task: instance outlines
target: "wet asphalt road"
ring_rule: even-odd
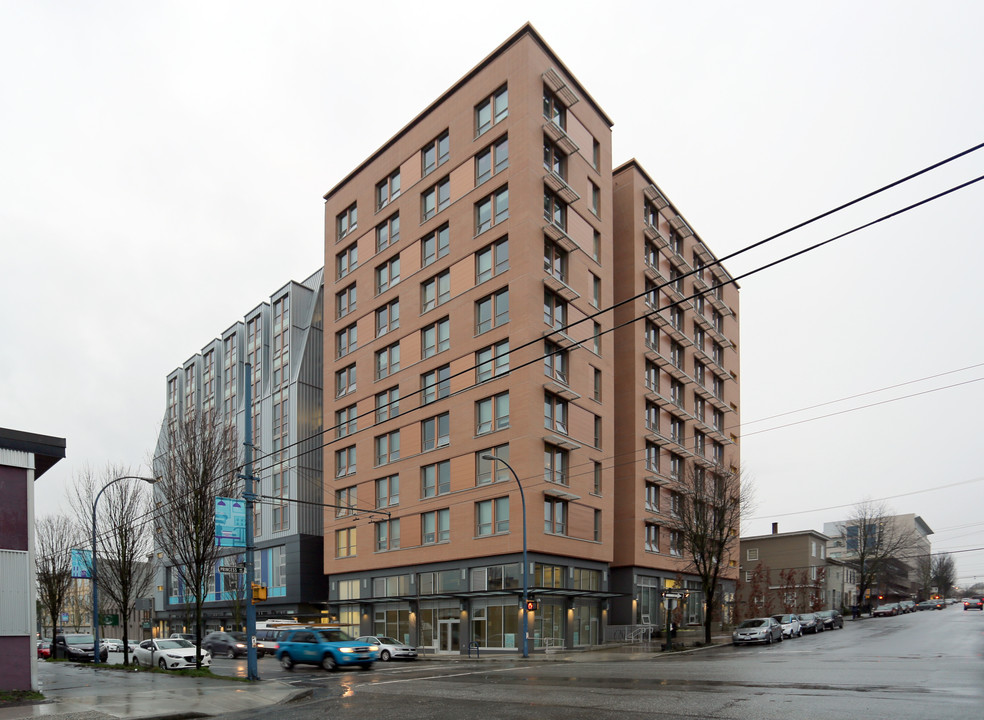
[[[451,719],[528,718],[575,720],[643,717],[665,719],[721,718],[740,720],[814,720],[862,717],[901,720],[984,718],[984,614],[953,607],[943,611],[930,611],[897,617],[845,623],[845,629],[792,640],[766,647],[725,647],[665,658],[618,655],[582,662],[511,662],[477,663],[431,660],[408,663],[379,663],[370,671],[354,670],[330,674],[313,667],[285,673],[271,657],[259,661],[261,677],[280,680],[313,691],[310,699],[289,705],[226,715],[227,720],[251,720],[276,714],[277,720],[310,720],[328,717],[383,717]],[[225,674],[245,673],[245,661],[217,660],[213,671]]]

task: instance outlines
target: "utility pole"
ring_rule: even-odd
[[[251,373],[251,365],[247,362],[244,367],[245,391],[245,405],[244,474],[240,476],[244,481],[243,497],[246,503],[246,556],[245,560],[246,568],[245,578],[246,592],[247,679],[251,681],[259,680],[257,665],[257,657],[255,641],[256,627],[256,611],[253,599],[254,565],[254,504],[256,497],[254,490],[254,478],[252,469],[253,453],[252,402],[251,390],[252,386]]]

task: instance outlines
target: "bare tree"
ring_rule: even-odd
[[[738,542],[741,518],[749,509],[751,498],[747,490],[743,491],[740,472],[721,465],[706,468],[695,463],[688,463],[682,484],[678,516],[674,525],[680,534],[680,547],[689,561],[691,569],[700,581],[706,610],[703,621],[705,643],[710,644],[712,625],[722,573],[727,568]]]
[[[153,549],[149,523],[152,505],[150,496],[141,482],[115,482],[105,490],[98,507],[97,564],[99,587],[109,601],[99,605],[114,608],[121,617],[125,665],[129,663],[128,621],[139,599],[146,596],[153,582],[153,569],[146,559]],[[92,506],[95,498],[108,484],[121,477],[135,475],[129,468],[110,465],[101,473],[96,473],[86,466],[75,478],[74,494],[70,499],[73,508],[80,518],[83,527],[87,527],[91,521]]]
[[[844,528],[848,553],[852,554],[858,565],[858,592],[859,602],[863,601],[869,591],[881,580],[893,576],[900,558],[905,558],[914,544],[914,532],[896,523],[883,502],[866,500],[856,505]]]
[[[796,575],[795,569],[791,568],[780,571],[780,586],[781,602],[784,613],[791,613],[797,610],[798,598],[798,593]]]
[[[916,572],[918,580],[920,599],[928,599],[932,594],[932,586],[934,585],[933,574],[933,559],[929,554],[925,554],[918,557],[916,561]]]
[[[937,593],[942,597],[947,597],[951,592],[956,581],[956,568],[955,563],[951,555],[947,553],[942,553],[937,555],[933,556],[931,564],[931,573],[932,583],[937,589]]]
[[[748,585],[747,605],[745,609],[748,618],[762,617],[765,612],[765,606],[767,602],[766,596],[768,593],[770,570],[771,569],[760,560],[752,572]]]
[[[72,584],[71,551],[82,546],[76,531],[76,526],[67,515],[43,516],[37,520],[35,527],[36,537],[36,551],[35,562],[39,602],[46,611],[51,622],[52,636],[57,632],[59,616],[66,604]]]
[[[185,593],[193,598],[195,623],[196,645],[201,647],[203,605],[215,572],[216,561],[225,553],[215,542],[215,499],[238,493],[237,464],[238,456],[235,432],[221,421],[219,414],[213,410],[190,411],[184,419],[166,420],[162,430],[155,465],[155,473],[158,478],[155,488],[156,511],[155,522],[159,543],[173,564],[171,568],[184,585]],[[195,662],[200,668],[200,655]]]

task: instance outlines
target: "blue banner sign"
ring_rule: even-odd
[[[224,547],[246,547],[246,535],[245,531],[246,521],[246,501],[230,498],[216,497],[215,541],[217,546]]]
[[[91,579],[91,559],[92,555],[91,550],[77,549],[71,549],[71,578]]]

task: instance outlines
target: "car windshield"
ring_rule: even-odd
[[[790,615],[774,615],[773,619],[781,623],[790,623],[792,620]]]
[[[399,641],[391,637],[380,636],[378,639],[380,643],[394,645],[401,644]]]
[[[343,631],[336,629],[331,630],[323,630],[318,633],[323,641],[332,642],[340,642],[353,640],[353,638]]]
[[[245,640],[245,633],[236,631],[238,632],[233,632],[229,633],[235,641],[244,642]]]
[[[162,640],[157,642],[158,649],[177,649],[194,647],[194,645],[188,641],[183,639],[170,639],[166,640]]]
[[[739,628],[751,628],[760,627],[765,624],[765,619],[750,619],[742,622],[739,626]]]
[[[93,644],[94,640],[92,635],[74,635],[64,637],[67,645],[76,645]]]

